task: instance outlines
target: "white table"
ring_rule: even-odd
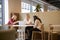
[[[19,35],[19,40],[25,40],[25,28],[28,26],[33,26],[34,28],[34,25],[12,25],[13,27],[18,26],[19,30],[18,29]]]

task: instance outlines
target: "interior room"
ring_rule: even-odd
[[[58,0],[0,0],[0,40],[60,40],[60,1]]]

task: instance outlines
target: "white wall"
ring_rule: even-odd
[[[43,25],[44,23],[45,30],[47,30],[48,32],[49,28],[49,24],[60,24],[60,11],[51,11],[49,12],[42,12],[30,13],[30,17],[32,17],[31,20],[33,21],[33,15],[37,15],[42,21]],[[22,14],[21,13],[23,20],[25,16],[24,15],[26,14]]]
[[[15,13],[13,12],[20,13],[21,11],[21,0],[11,0],[7,1],[9,2],[9,13],[12,13],[10,12]]]
[[[60,12],[58,11],[49,11],[51,12],[40,13],[42,12],[34,14],[41,18],[42,21],[45,27],[45,30],[48,30],[49,28],[49,24],[60,24]]]

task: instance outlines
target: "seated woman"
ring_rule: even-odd
[[[41,28],[42,22],[40,18],[35,15],[36,16],[32,16],[34,17],[35,28],[34,26],[33,31],[40,31],[41,33]]]
[[[11,13],[11,17],[8,22],[7,25],[15,25],[18,24],[19,20],[18,22],[18,16],[20,16],[16,14],[18,13]],[[11,28],[10,26],[8,27]]]
[[[30,34],[31,35],[32,34],[32,30],[33,26],[27,26],[25,29],[25,33],[27,34],[28,38],[28,40],[32,39],[31,38]],[[26,14],[26,19],[23,21],[27,22],[24,24],[28,25],[31,25],[32,23],[30,17],[30,15],[28,14]]]
[[[10,25],[18,25],[19,21],[19,13],[11,13],[11,15],[9,16],[11,16],[7,24],[9,28],[9,29],[13,28],[17,31],[18,27],[17,26],[13,27]],[[18,37],[18,33],[16,32],[16,39]]]
[[[32,23],[31,20],[30,15],[28,14],[26,14],[26,18],[23,20],[27,23],[24,24],[29,25]]]

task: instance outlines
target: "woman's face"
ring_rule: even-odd
[[[16,20],[18,18],[16,17],[18,16],[14,15],[13,14],[12,19]]]
[[[26,17],[28,21],[30,18],[30,17],[27,13]]]

